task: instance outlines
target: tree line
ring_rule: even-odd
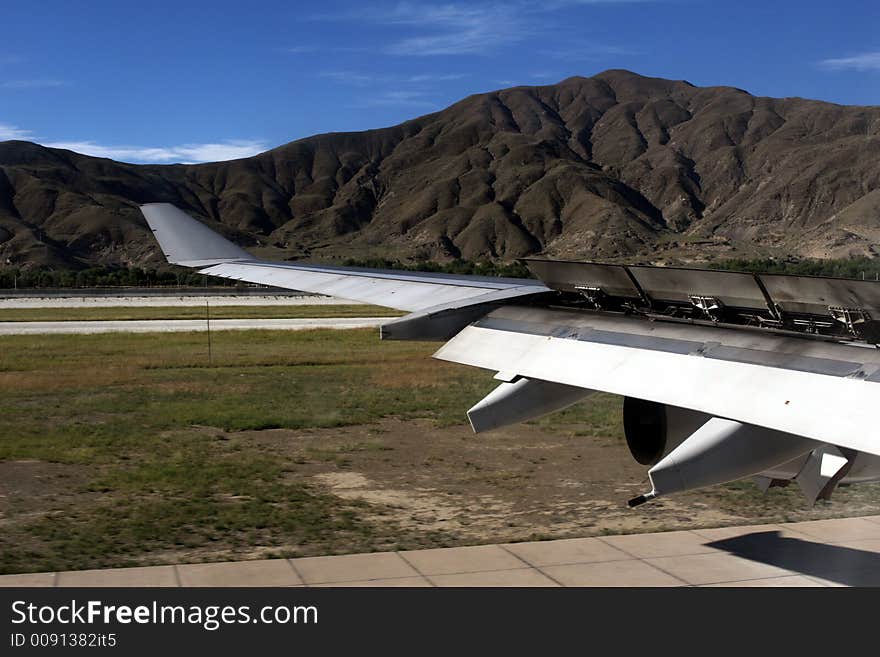
[[[492,277],[535,278],[525,265],[517,261],[506,263],[498,263],[489,261],[481,262],[475,262],[459,259],[444,263],[439,263],[427,260],[407,262],[382,258],[370,258],[366,259],[348,259],[344,261],[344,266],[378,269],[385,269],[442,273],[461,275],[471,275]]]
[[[42,269],[27,270],[17,269],[0,270],[0,289],[22,288],[156,287],[172,287],[235,286],[241,283],[202,275],[190,269],[168,265],[160,268],[98,266],[80,270]],[[857,257],[846,259],[734,259],[714,261],[705,265],[712,269],[760,273],[773,273],[838,277],[856,279],[880,280],[880,259]],[[344,262],[345,266],[495,277],[534,278],[526,266],[518,261],[509,263],[475,262],[459,259],[444,263],[425,260],[409,262],[380,258],[349,259]]]
[[[236,282],[223,280],[202,275],[190,269],[170,266],[162,269],[150,269],[135,267],[93,267],[81,270],[43,269],[26,270],[14,269],[0,270],[0,289],[50,288],[130,287],[201,287],[207,285],[235,286]]]
[[[808,258],[800,259],[775,259],[771,258],[755,259],[733,259],[716,261],[709,264],[710,268],[715,269],[756,273],[804,275],[833,277],[855,279],[876,280],[880,279],[880,258],[876,259],[862,256],[842,259],[829,259],[825,260]]]

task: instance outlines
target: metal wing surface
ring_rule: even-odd
[[[218,277],[322,294],[409,311],[423,311],[436,307],[446,310],[449,304],[459,307],[485,303],[496,304],[502,300],[550,291],[542,283],[529,279],[511,279],[386,270],[270,262],[256,258],[171,204],[146,204],[140,208],[169,262],[180,265],[199,269],[200,273]]]
[[[467,326],[434,354],[440,359],[497,371],[499,380],[510,382],[522,378],[611,393],[666,404],[874,454],[880,454],[876,431],[880,393],[880,353],[877,349],[758,334],[749,331],[643,322],[556,310],[504,307]]]

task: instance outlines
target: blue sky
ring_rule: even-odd
[[[783,0],[566,0],[487,2],[352,2],[199,1],[3,0],[0,51],[0,139],[24,139],[131,162],[198,162],[245,156],[315,133],[379,128],[443,108],[467,95],[509,86],[553,83],[573,75],[588,76],[610,68],[625,68],[646,75],[688,80],[697,85],[731,84],[759,95],[809,97],[847,104],[880,104],[880,0],[824,2]]]

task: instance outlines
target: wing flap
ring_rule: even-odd
[[[503,302],[520,301],[550,291],[534,286],[523,286],[485,292],[479,295],[456,301],[428,307],[391,321],[382,326],[380,332],[382,339],[410,340],[447,340],[452,337],[468,324],[483,317]]]
[[[575,340],[475,326],[469,326],[437,351],[436,358],[497,371],[511,372],[524,377],[613,393],[696,410],[720,417],[777,430],[880,456],[880,443],[874,434],[876,423],[876,401],[880,392],[880,384],[871,381],[770,367],[749,363],[714,360],[695,355]]]

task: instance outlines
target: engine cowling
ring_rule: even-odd
[[[652,487],[650,492],[630,500],[629,505],[635,506],[660,495],[696,489],[759,474],[770,469],[786,464],[821,447],[820,443],[801,437],[680,408],[627,397],[624,401],[624,427],[630,452],[639,463],[648,466]]]
[[[567,407],[593,394],[592,390],[546,381],[521,377],[515,381],[502,383],[468,411],[468,417],[474,432],[478,433],[529,420]]]
[[[707,414],[639,399],[626,397],[623,406],[625,435],[630,452],[636,461],[648,467],[652,488],[650,492],[630,500],[630,506],[636,506],[657,496],[715,485],[747,477],[757,477],[763,490],[777,482],[796,481],[810,505],[819,497],[828,498],[838,483],[854,483],[880,480],[880,457],[864,453],[843,452],[832,445],[825,445],[802,437],[711,416]]]
[[[623,417],[625,436],[630,453],[639,464],[650,466],[654,465],[691,435],[709,419],[709,415],[695,411],[636,398],[626,397],[623,404]]]

